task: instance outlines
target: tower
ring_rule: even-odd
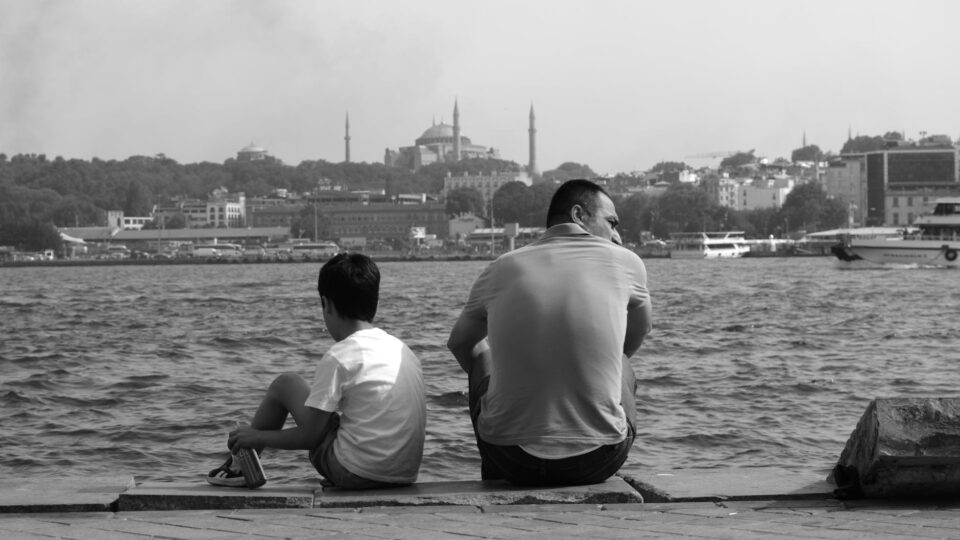
[[[346,113],[345,130],[345,162],[349,164],[351,160],[350,153],[350,134],[349,113]]]
[[[533,105],[531,104],[529,116],[529,127],[528,131],[529,135],[529,153],[528,174],[534,176],[538,174],[536,159],[536,139],[535,116]]]
[[[461,144],[458,102],[455,98],[455,103],[453,113],[453,143],[454,161],[461,161]]]

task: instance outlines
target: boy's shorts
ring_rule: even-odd
[[[323,439],[318,446],[309,452],[309,460],[321,475],[337,487],[348,489],[367,489],[390,488],[404,486],[410,484],[399,484],[366,479],[347,470],[337,458],[334,449],[334,445],[339,429],[339,414],[332,414],[331,425]]]

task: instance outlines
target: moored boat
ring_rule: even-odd
[[[673,233],[669,244],[671,258],[704,258],[708,259],[723,258],[738,258],[743,256],[751,250],[742,231],[727,231],[721,232]]]
[[[960,197],[936,199],[932,213],[917,218],[913,227],[900,236],[880,238],[867,238],[847,237],[833,249],[835,256],[844,261],[863,260],[877,264],[888,264],[951,267],[960,267]]]

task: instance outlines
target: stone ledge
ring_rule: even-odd
[[[50,478],[16,479],[0,481],[0,513],[71,512],[110,512],[116,510],[116,502],[120,493],[135,486],[133,477],[99,477],[97,478]]]
[[[312,484],[284,486],[268,486],[255,489],[214,487],[205,483],[157,483],[142,484],[119,494],[118,511],[187,510],[264,509],[293,508],[312,508],[314,504],[315,494],[319,489],[319,481]]]
[[[476,481],[426,482],[403,488],[363,491],[349,491],[336,488],[324,488],[316,503],[319,508],[388,506],[434,506],[443,505],[476,506],[543,504],[594,504],[642,502],[643,498],[624,480],[614,477],[601,484],[582,486],[554,487],[526,487],[514,486],[502,481],[488,482]]]
[[[772,467],[763,468],[711,469],[693,469],[631,476],[626,479],[643,497],[647,503],[660,502],[690,502],[736,500],[825,499],[833,498],[834,485],[825,481],[829,471],[798,472]]]
[[[322,487],[316,479],[293,485],[268,485],[255,490],[209,486],[202,480],[186,483],[153,482],[136,485],[131,477],[16,479],[0,482],[0,513],[63,512],[101,512],[134,511],[338,508],[364,508],[470,506],[480,509],[566,505],[604,505],[739,500],[832,499],[834,486],[825,481],[825,472],[800,473],[777,468],[750,468],[744,469],[671,471],[664,473],[652,473],[623,478],[615,477],[596,485],[547,488],[520,487],[501,482],[461,481],[419,483],[408,487],[387,490],[353,491]]]

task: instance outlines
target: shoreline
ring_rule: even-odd
[[[179,259],[61,259],[41,261],[16,261],[0,262],[0,268],[53,267],[129,266],[163,266],[186,265],[246,265],[321,263],[325,260],[315,259],[289,260],[269,259],[197,259],[181,258]],[[409,255],[365,253],[378,262],[450,262],[491,261],[500,256],[459,254],[429,255]],[[772,252],[750,252],[741,258],[786,258],[831,257],[831,254],[802,253],[795,254]],[[650,253],[635,251],[642,259],[672,259],[668,253]]]

